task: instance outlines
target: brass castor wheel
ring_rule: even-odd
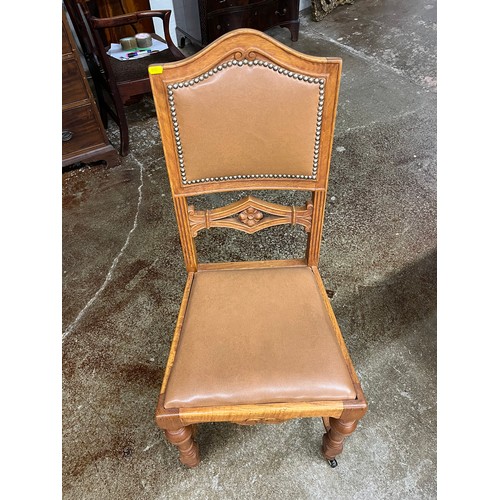
[[[329,464],[332,468],[336,468],[338,465],[338,463],[335,458],[331,459],[327,459],[327,460]]]

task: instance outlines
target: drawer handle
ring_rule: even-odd
[[[70,141],[73,137],[74,133],[69,130],[63,130],[62,133],[62,142],[66,142]]]
[[[285,9],[284,7],[282,12],[279,12],[277,9],[275,12],[276,15],[280,16],[284,16],[286,14],[287,10],[286,7]]]

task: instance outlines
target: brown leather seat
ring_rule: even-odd
[[[164,408],[213,406],[235,404],[275,403],[295,401],[320,401],[356,399],[356,393],[312,269],[305,266],[261,269],[204,270],[195,274],[174,362],[166,389]]]

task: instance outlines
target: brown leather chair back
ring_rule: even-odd
[[[297,179],[314,179],[318,163],[315,159],[315,148],[319,148],[319,139],[316,135],[317,124],[321,124],[322,106],[324,99],[324,86],[319,79],[288,71],[277,65],[261,60],[244,60],[226,62],[193,79],[179,83],[176,89],[172,88],[169,97],[171,116],[177,119],[179,131],[176,139],[181,148],[183,169],[181,175],[183,184],[244,178],[248,179],[277,178],[281,176]]]
[[[150,66],[149,70],[170,181],[184,248],[200,228],[221,225],[222,213],[196,213],[194,209],[188,212],[184,197],[213,192],[264,189],[310,190],[314,192],[308,225],[311,230],[310,243],[318,255],[325,199],[341,70],[341,59],[308,56],[292,50],[259,31],[242,29],[230,32],[193,56],[182,61]],[[265,205],[256,206],[256,199],[245,199],[234,210],[263,209],[275,216],[287,216],[282,222],[297,223],[297,208]],[[241,227],[229,226],[255,233],[255,222],[250,226],[240,217]],[[260,229],[274,224],[267,224],[262,215],[259,224]],[[313,263],[312,255],[308,249],[308,263]],[[223,209],[224,216],[232,215]]]

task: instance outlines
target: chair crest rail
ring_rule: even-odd
[[[313,207],[312,201],[307,201],[304,207],[288,206],[267,202],[252,196],[248,196],[226,206],[210,210],[196,211],[193,205],[188,205],[188,216],[191,234],[194,238],[201,229],[208,229],[212,227],[223,227],[232,228],[250,234],[269,227],[286,224],[299,225],[304,226],[306,232],[310,232],[312,223]]]

